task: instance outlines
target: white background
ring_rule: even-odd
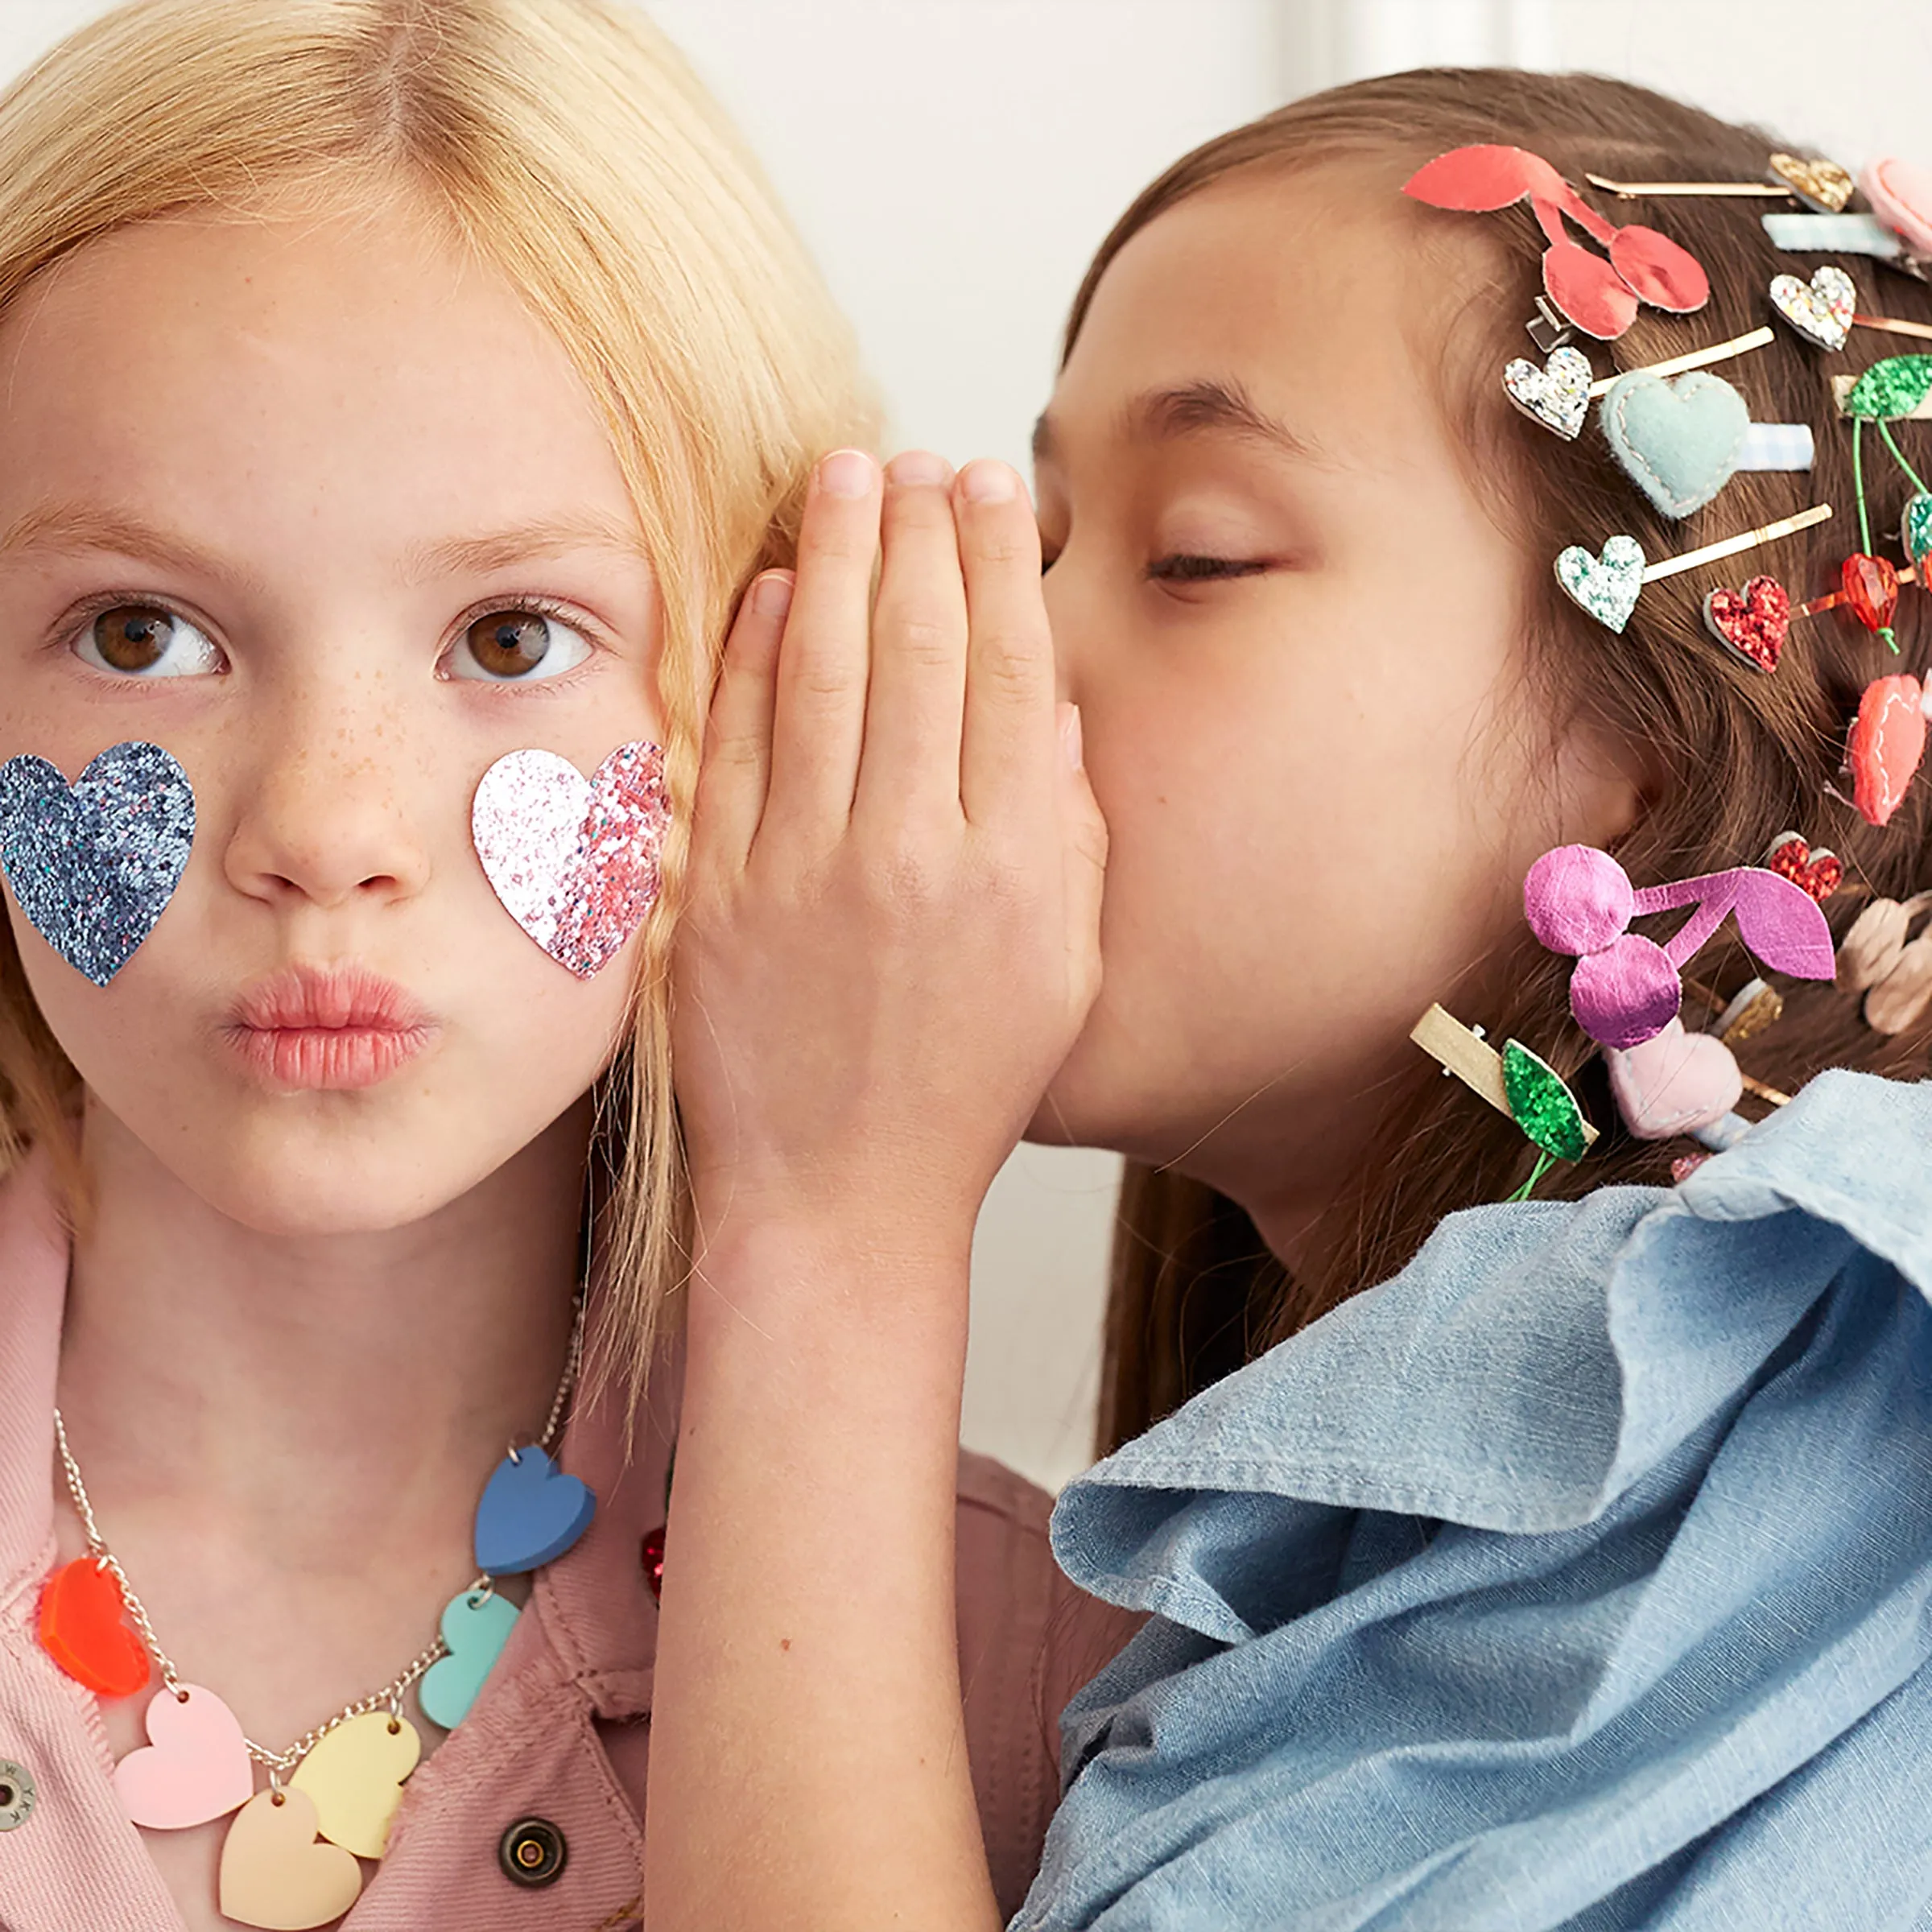
[[[1794,151],[1827,155],[1852,167],[1885,153],[1932,164],[1932,20],[1919,0],[645,0],[744,126],[851,315],[894,412],[889,440],[1024,462],[1030,422],[1047,397],[1063,312],[1092,250],[1134,192],[1191,145],[1307,91],[1377,71],[1442,62],[1587,68],[1641,80],[1768,128]],[[1098,1323],[1117,1163],[1101,1154],[1026,1149],[1006,1168],[983,1216],[977,1250],[965,1437],[1054,1486],[1085,1462],[1098,1366]],[[91,0],[0,0],[0,72],[11,72],[101,6]]]

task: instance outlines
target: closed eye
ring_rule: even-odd
[[[1269,567],[1263,559],[1230,558],[1177,552],[1150,564],[1146,574],[1150,580],[1188,583],[1262,574]]]

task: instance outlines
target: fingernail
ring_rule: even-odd
[[[1078,773],[1084,767],[1084,737],[1081,716],[1079,705],[1071,703],[1063,703],[1059,707],[1060,737],[1070,769]]]
[[[944,458],[932,452],[913,449],[897,454],[886,467],[886,479],[897,487],[942,485],[950,483],[953,473],[952,466]]]
[[[1018,477],[1009,465],[993,459],[977,459],[968,464],[960,473],[960,488],[964,497],[971,502],[988,504],[1012,501],[1018,493]]]
[[[849,449],[833,452],[821,460],[816,473],[819,489],[825,494],[842,498],[864,497],[870,489],[875,470],[873,457],[861,451]]]
[[[753,607],[757,615],[772,619],[782,618],[786,614],[792,600],[793,582],[788,573],[772,571],[760,576],[753,587]]]

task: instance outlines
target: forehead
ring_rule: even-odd
[[[338,537],[367,555],[387,555],[398,532],[524,518],[547,505],[597,499],[628,522],[629,501],[603,420],[559,341],[532,315],[509,283],[410,208],[375,215],[295,214],[231,217],[206,211],[137,224],[88,242],[30,285],[0,318],[0,424],[10,456],[0,474],[0,527],[42,502],[77,500],[163,509],[180,528],[208,527],[242,545],[299,534],[318,547]]]
[[[1385,169],[1335,164],[1287,171],[1253,169],[1193,195],[1158,217],[1125,245],[1103,275],[1055,394],[1055,418],[1105,407],[1122,394],[1162,390],[1208,378],[1234,380],[1315,440],[1392,448],[1423,433],[1437,412],[1426,353],[1433,299],[1448,308],[1451,291],[1431,289],[1413,207],[1399,196],[1399,176]]]

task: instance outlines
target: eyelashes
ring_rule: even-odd
[[[1174,553],[1149,564],[1146,574],[1150,581],[1190,584],[1253,576],[1264,572],[1269,567],[1262,559],[1232,558],[1193,553]]]

